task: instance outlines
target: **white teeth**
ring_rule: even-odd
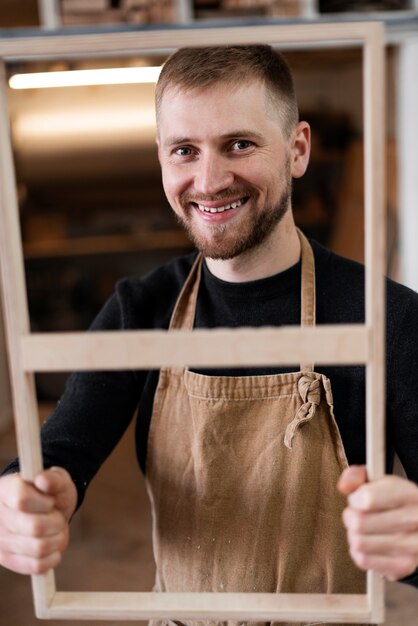
[[[234,209],[242,205],[241,199],[230,204],[227,204],[223,206],[215,208],[211,207],[206,207],[205,205],[199,204],[198,205],[199,210],[203,212],[218,213],[223,212],[232,208]]]

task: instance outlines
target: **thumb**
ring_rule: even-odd
[[[69,473],[64,468],[56,467],[51,467],[37,475],[34,481],[35,487],[40,491],[50,496],[54,499],[54,504],[57,509],[62,512],[67,520],[70,520],[76,508],[77,502],[77,491],[73,481]]]
[[[349,495],[357,489],[368,480],[367,475],[367,470],[365,466],[357,466],[353,465],[345,469],[341,475],[338,481],[337,486],[338,491],[344,495]]]
[[[71,479],[67,471],[59,467],[52,467],[43,471],[36,476],[34,480],[34,484],[39,491],[52,496],[58,495],[67,488],[68,483]]]

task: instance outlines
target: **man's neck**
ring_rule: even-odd
[[[296,264],[300,258],[300,243],[292,214],[288,212],[267,239],[260,245],[232,259],[226,260],[218,260],[206,258],[207,267],[214,276],[228,282],[244,282],[262,279],[282,272]]]

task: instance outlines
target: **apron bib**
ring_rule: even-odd
[[[330,380],[313,370],[313,364],[302,364],[300,372],[274,375],[232,377],[203,375],[184,369],[162,368],[156,392],[148,442],[146,481],[153,514],[153,544],[156,563],[156,591],[180,592],[365,593],[367,576],[354,565],[349,555],[345,531],[341,518],[347,499],[336,491],[336,482],[348,462],[334,415]],[[170,329],[193,329],[202,260],[198,257],[182,290],[171,319]],[[302,272],[301,291],[301,325],[315,325],[315,274],[313,254],[307,239],[300,232]],[[238,625],[243,622],[193,622],[189,625],[218,624]]]

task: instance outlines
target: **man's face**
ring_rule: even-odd
[[[175,89],[168,89],[164,94],[158,117],[158,145],[164,188],[168,201],[196,245],[206,257],[217,259],[230,259],[258,245],[275,229],[290,206],[292,172],[290,142],[284,138],[278,116],[276,118],[269,108],[264,86],[257,80],[241,86],[232,86],[220,83],[207,88],[183,92]]]

